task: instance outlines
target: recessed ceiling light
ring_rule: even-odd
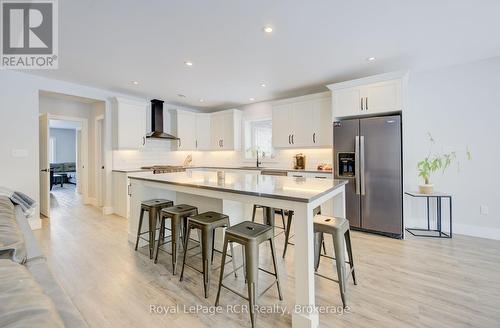
[[[132,81],[132,84],[135,85],[139,85],[139,82],[137,81]]]
[[[263,29],[264,32],[267,33],[271,33],[273,32],[273,28],[270,26],[264,26]]]
[[[182,98],[186,98],[187,97],[183,94],[177,94],[178,97]]]
[[[266,87],[266,85],[267,84],[263,83],[262,82],[261,87]]]
[[[193,66],[193,62],[189,61],[186,61],[185,64],[187,66]]]
[[[252,97],[248,99],[251,101],[253,101],[256,100]]]
[[[368,57],[366,60],[370,62],[372,62],[376,60],[376,57]]]
[[[204,102],[204,99],[199,99],[199,102]]]

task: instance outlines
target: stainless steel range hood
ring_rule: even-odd
[[[163,127],[163,105],[164,101],[156,99],[152,99],[151,102],[151,128],[152,132],[149,133],[145,136],[148,138],[152,138],[172,140],[180,140],[179,138],[170,134],[164,132]]]

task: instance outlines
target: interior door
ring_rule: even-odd
[[[399,115],[369,118],[360,120],[361,146],[360,150],[363,164],[361,168],[361,190],[362,228],[397,235],[402,235],[402,160],[401,137],[401,120]]]
[[[104,184],[104,167],[103,142],[103,119],[96,120],[96,144],[95,142],[96,147],[95,152],[96,150],[96,186],[98,206],[103,206]]]
[[[40,192],[39,190],[40,198],[40,214],[50,218],[50,174],[49,151],[49,121],[48,114],[41,114],[39,117],[39,179]]]
[[[82,185],[81,171],[82,165],[82,130],[78,129],[76,132],[76,185],[77,191],[80,195],[83,192]]]
[[[346,200],[346,215],[352,227],[361,228],[360,194],[358,189],[355,184],[359,183],[359,176],[355,176],[354,178],[347,178],[339,175],[339,153],[355,153],[358,148],[356,145],[357,138],[355,137],[359,136],[359,119],[353,119],[351,120],[345,120],[334,124],[334,134],[333,138],[334,146],[334,175],[336,179],[347,179],[349,183],[345,186]],[[354,165],[360,165],[357,161]]]

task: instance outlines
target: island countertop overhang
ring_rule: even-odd
[[[138,180],[194,188],[245,195],[278,199],[306,203],[310,203],[326,194],[344,186],[348,182],[347,180],[327,179],[303,178],[275,176],[267,176],[244,173],[225,172],[225,179],[218,179],[217,172],[213,172],[191,171],[193,172],[179,172],[156,174],[149,172],[135,172],[128,175],[131,180]]]

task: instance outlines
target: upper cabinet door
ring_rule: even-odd
[[[364,105],[363,113],[373,113],[394,112],[402,110],[401,92],[402,86],[401,80],[392,80],[368,85],[363,88],[363,95],[365,104]]]
[[[181,139],[177,141],[178,145],[177,150],[196,150],[196,113],[189,112],[182,110],[177,110],[177,137]]]
[[[406,98],[404,97],[408,79],[408,72],[399,71],[362,78],[356,80],[341,82],[327,86],[332,92],[332,112],[334,118],[354,117],[364,115],[375,115],[381,113],[390,113],[403,112],[406,102]]]
[[[214,150],[221,150],[222,148],[222,138],[223,132],[222,130],[223,128],[221,115],[216,113],[217,114],[212,114],[211,119],[211,149]]]
[[[333,116],[336,117],[352,116],[360,114],[364,100],[362,97],[362,88],[358,87],[353,87],[355,88],[340,89],[332,92],[332,96]]]
[[[211,125],[210,114],[196,114],[196,140],[195,144],[197,150],[211,150]]]
[[[113,102],[113,121],[114,125],[113,134],[113,139],[114,149],[118,150],[127,149],[139,149],[145,144],[146,122],[146,104],[126,99],[119,98],[115,98]]]
[[[312,117],[313,115],[313,129],[311,139],[313,146],[321,147],[332,146],[333,144],[333,125],[331,109],[331,98],[323,98],[314,101],[313,104]]]
[[[219,120],[220,118],[222,128],[221,131],[221,145],[222,145],[221,149],[226,150],[233,150],[235,143],[234,122],[233,117],[234,119],[233,113],[227,112],[228,113],[221,114]]]
[[[292,120],[291,124],[292,128],[292,132],[291,143],[292,147],[305,147],[312,146],[312,137],[315,123],[311,121],[312,117],[313,107],[313,101],[302,101],[292,104]]]
[[[280,148],[291,147],[292,121],[291,117],[292,113],[292,104],[284,104],[280,105],[273,106],[272,113],[272,143],[274,148]]]

